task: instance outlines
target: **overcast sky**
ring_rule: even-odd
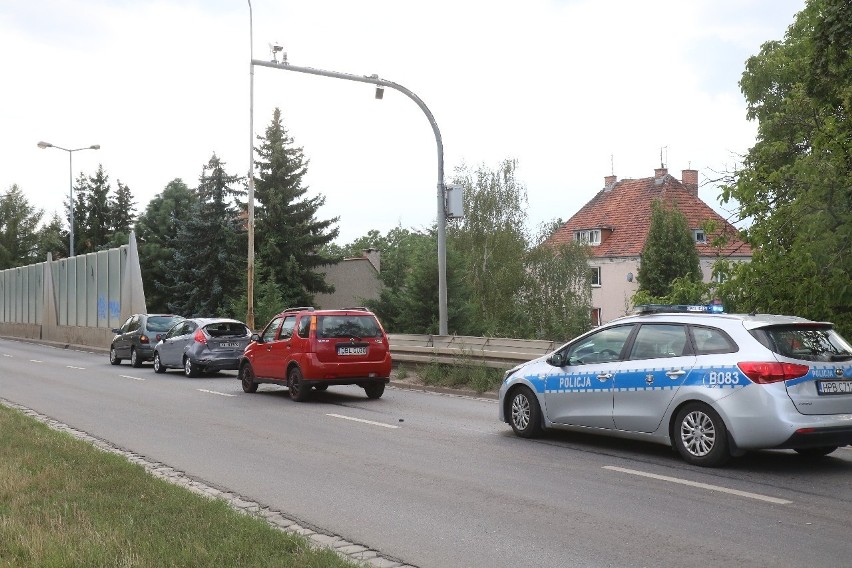
[[[698,170],[701,183],[733,165],[753,143],[756,126],[748,121],[738,82],[746,61],[765,41],[780,39],[806,0],[535,0],[329,1],[253,0],[254,58],[270,60],[269,43],[282,44],[291,64],[357,75],[376,75],[412,90],[432,111],[443,138],[446,181],[458,165],[496,167],[505,157],[519,160],[518,177],[527,187],[529,228],[558,217],[567,220],[603,187],[603,177],[613,173],[621,179],[652,176],[662,156],[673,176],[690,167]],[[215,151],[230,173],[246,176],[249,162],[249,1],[245,0],[0,0],[0,192],[17,183],[35,206],[63,215],[68,193],[68,153],[36,146],[42,140],[70,149],[100,144],[101,149],[73,153],[74,178],[82,171],[91,176],[102,163],[114,189],[117,179],[130,187],[140,212],[175,177],[195,188],[203,167]],[[436,221],[437,145],[425,113],[402,93],[386,89],[383,100],[376,100],[371,85],[261,67],[255,68],[254,133],[262,135],[278,105],[286,128],[311,162],[306,180],[310,193],[327,196],[319,218],[339,217],[341,245],[373,229],[426,228]],[[718,211],[718,188],[705,183],[698,194]]]

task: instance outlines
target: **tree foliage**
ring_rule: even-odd
[[[179,177],[168,183],[161,193],[153,197],[136,223],[135,228],[138,246],[140,265],[148,310],[153,313],[168,311],[169,293],[156,283],[166,281],[166,265],[174,255],[174,245],[180,227],[188,222],[199,199],[197,194],[184,183]]]
[[[672,283],[677,277],[693,281],[701,281],[700,261],[686,218],[681,212],[671,205],[660,200],[655,200],[652,204],[650,227],[641,256],[641,262],[638,271],[639,291],[646,291],[650,296],[659,297],[666,296],[671,291]]]
[[[852,332],[852,172],[852,4],[847,0],[810,0],[787,31],[783,40],[764,42],[759,54],[748,59],[740,84],[748,106],[748,119],[758,121],[757,142],[748,152],[733,182],[723,189],[723,201],[736,200],[740,205],[740,217],[752,221],[746,233],[755,253],[751,263],[737,267],[731,280],[722,287],[744,310],[793,314],[820,320],[835,320],[847,336]]]
[[[337,238],[338,230],[334,225],[339,219],[317,220],[318,209],[325,203],[325,196],[307,197],[308,188],[301,183],[309,165],[301,147],[296,147],[283,125],[280,110],[276,108],[271,122],[256,149],[258,175],[255,181],[255,196],[257,203],[255,214],[257,257],[263,270],[256,269],[259,282],[271,278],[276,282],[287,305],[312,305],[314,293],[333,293],[332,287],[326,283],[324,273],[318,270],[321,266],[332,264],[338,260],[323,248]]]
[[[23,192],[17,185],[12,185],[8,190],[0,195],[0,270],[39,262],[46,259],[40,257],[40,235],[38,227],[43,215],[43,210],[37,209],[30,204]]]
[[[243,194],[245,190],[236,187],[241,178],[226,173],[224,163],[214,154],[204,167],[196,190],[197,200],[191,207],[189,216],[179,224],[172,244],[173,254],[164,264],[163,280],[156,283],[162,287],[168,298],[167,305],[169,311],[186,316],[235,316],[231,311],[231,299],[241,289],[246,265],[245,235],[240,218],[242,208],[234,198]]]

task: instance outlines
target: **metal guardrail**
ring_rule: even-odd
[[[395,363],[405,362],[416,363],[438,363],[457,364],[468,362],[493,368],[508,368],[520,363],[551,352],[562,345],[553,341],[545,340],[531,340],[449,335],[388,334],[392,357]]]

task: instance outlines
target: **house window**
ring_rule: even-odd
[[[706,235],[703,229],[693,229],[692,234],[693,232],[694,242],[700,244],[706,244]]]
[[[590,267],[590,282],[593,287],[601,287],[601,271],[600,267]]]
[[[599,245],[601,242],[601,232],[598,228],[593,230],[589,230],[575,231],[574,236],[575,240],[587,243],[593,246]]]

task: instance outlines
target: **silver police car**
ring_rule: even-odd
[[[792,449],[805,456],[820,457],[852,442],[852,346],[828,324],[790,316],[724,313],[722,306],[648,306],[638,306],[636,314],[614,320],[577,338],[552,353],[507,370],[500,390],[499,419],[510,424],[519,437],[537,437],[547,428],[581,431],[673,445],[687,462],[701,466],[717,466],[752,449]]]

